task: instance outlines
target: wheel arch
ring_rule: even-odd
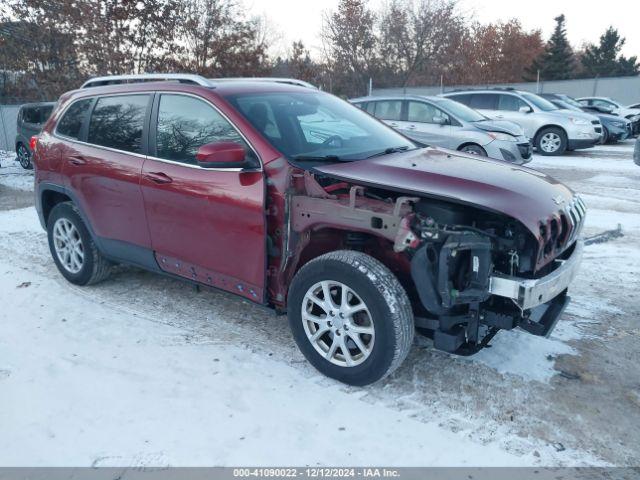
[[[536,142],[537,142],[539,136],[542,131],[548,128],[556,128],[562,131],[564,134],[567,140],[568,140],[568,133],[566,129],[560,125],[556,124],[546,124],[540,127],[539,127],[535,134],[533,138],[535,143]]]
[[[456,150],[459,151],[468,146],[476,146],[486,151],[486,150],[483,145],[477,142],[473,141],[466,141],[457,146]]]

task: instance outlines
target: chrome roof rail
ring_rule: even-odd
[[[319,89],[311,83],[305,81],[293,78],[269,77],[223,77],[221,78],[213,78],[209,79],[212,83],[221,82],[227,82],[236,81],[240,82],[245,81],[250,82],[254,81],[259,82],[267,82],[280,83],[300,86],[308,88]]]
[[[91,78],[82,84],[81,88],[86,88],[116,84],[137,83],[152,81],[173,81],[192,84],[209,87],[215,86],[211,81],[199,75],[193,74],[165,73],[154,73],[152,74],[140,74],[118,75],[114,75]]]

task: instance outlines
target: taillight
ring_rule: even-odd
[[[35,135],[30,138],[30,144],[29,142],[30,150],[33,152],[31,153],[35,152],[37,145],[38,137],[39,136]]]

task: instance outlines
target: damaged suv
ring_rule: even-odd
[[[288,315],[293,336],[303,354],[320,372],[348,384],[365,385],[381,379],[398,367],[407,356],[416,330],[433,338],[435,348],[467,355],[482,349],[499,330],[519,327],[536,335],[548,335],[568,303],[567,289],[578,269],[583,245],[579,238],[586,211],[584,203],[569,188],[540,172],[477,156],[417,144],[352,105],[333,96],[286,79],[217,81],[192,75],[108,77],[110,85],[84,88],[63,95],[37,142],[35,155],[37,208],[54,261],[64,278],[82,286],[106,279],[112,263],[124,263],[230,292]]]

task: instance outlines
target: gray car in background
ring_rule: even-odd
[[[422,96],[389,96],[387,97],[365,97],[349,100],[355,105],[365,110],[412,139],[422,143],[489,157],[506,161],[521,165],[530,161],[532,154],[532,147],[522,128],[513,122],[505,121],[494,121],[479,113],[457,102],[442,97]]]
[[[447,93],[443,95],[466,105],[493,119],[513,121],[521,126],[540,154],[545,155],[561,155],[566,151],[592,147],[601,141],[602,135],[602,127],[598,117],[582,112],[570,112],[559,109],[549,101],[533,93],[515,90],[507,88],[501,88],[480,90],[464,90]]]
[[[32,103],[22,105],[18,113],[17,120],[17,130],[15,142],[16,153],[19,162],[22,167],[26,169],[31,169],[32,165],[31,161],[32,153],[30,147],[30,141],[31,137],[39,134],[52,112],[55,102],[42,102],[40,103]]]
[[[638,165],[640,166],[640,138],[639,136],[636,140],[634,152],[634,162]]]

